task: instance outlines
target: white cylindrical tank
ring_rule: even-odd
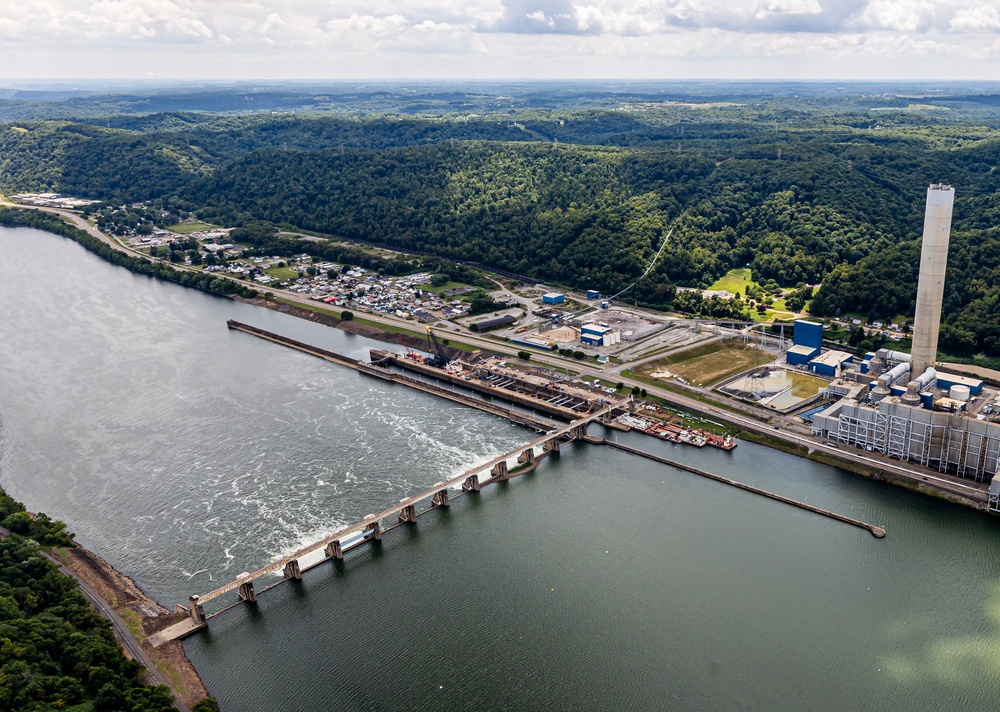
[[[970,387],[963,385],[957,384],[951,386],[949,393],[949,397],[954,400],[966,402],[970,399]]]
[[[911,354],[914,373],[922,373],[936,362],[936,356],[952,215],[954,199],[954,190],[948,183],[931,184],[928,189],[922,242]]]

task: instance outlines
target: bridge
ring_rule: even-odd
[[[302,559],[322,550],[323,558],[313,566],[328,560],[342,560],[345,551],[367,542],[380,540],[384,532],[402,524],[415,524],[420,513],[449,505],[452,491],[460,493],[480,490],[483,486],[508,479],[531,469],[543,458],[559,451],[562,444],[585,438],[587,426],[592,422],[611,423],[615,406],[609,406],[561,427],[511,451],[473,468],[445,482],[439,482],[417,495],[403,499],[397,504],[329,534],[317,541],[253,571],[241,574],[233,580],[207,593],[190,596],[187,611],[192,619],[184,624],[184,634],[204,625],[210,616],[204,612],[203,604],[237,590],[240,601],[255,602],[257,593],[254,582],[279,571],[283,572],[284,580],[301,580],[303,570]],[[422,511],[417,512],[420,505],[427,505]]]

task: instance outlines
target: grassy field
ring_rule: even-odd
[[[172,232],[179,233],[189,233],[208,230],[215,228],[216,226],[200,222],[192,222],[190,223],[180,223],[166,227]]]
[[[288,267],[270,267],[263,272],[282,281],[293,280],[299,277],[299,271]]]
[[[725,290],[731,293],[735,293],[738,289],[741,294],[745,294],[745,287],[752,284],[751,270],[747,268],[731,270],[709,287],[710,290],[717,291]]]
[[[697,386],[705,386],[713,384],[742,371],[771,361],[773,356],[769,353],[739,340],[733,339],[704,345],[661,359],[643,367],[639,373],[646,378],[657,381],[667,378],[658,378],[652,374],[666,371]]]

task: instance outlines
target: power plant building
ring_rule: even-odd
[[[543,295],[542,299],[544,304],[557,305],[563,303],[565,300],[565,294],[556,292],[552,292]]]
[[[835,350],[831,350],[823,353],[821,355],[811,359],[808,363],[809,369],[817,374],[833,378],[839,376],[846,365],[853,361],[853,355],[849,353]]]
[[[803,320],[796,320],[793,326],[793,345],[786,353],[786,362],[791,365],[802,365],[807,364],[814,358],[820,354],[822,345],[822,324]]]
[[[867,355],[855,373],[859,381],[874,378],[866,396],[862,391],[856,399],[845,398],[813,417],[812,434],[976,481],[990,481],[989,508],[1000,513],[1000,478],[996,477],[1000,461],[1000,422],[993,422],[993,417],[1000,412],[1000,394],[993,403],[974,403],[983,392],[982,380],[937,372],[935,364],[954,191],[947,184],[933,184],[928,189],[925,215],[912,354],[886,349]],[[798,322],[794,340],[799,343]]]

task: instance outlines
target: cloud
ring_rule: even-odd
[[[188,75],[265,71],[286,77],[325,70],[336,76],[366,76],[378,66],[394,67],[399,77],[427,70],[453,76],[606,76],[613,71],[632,76],[673,76],[682,71],[705,77],[705,68],[729,67],[728,76],[742,76],[759,66],[770,75],[812,69],[824,74],[857,64],[857,57],[878,57],[895,67],[907,67],[905,59],[946,55],[965,60],[951,70],[999,77],[996,39],[1000,36],[1000,2],[993,0],[266,0],[0,0],[0,38],[6,55],[2,73],[28,77],[41,64],[75,68],[80,62],[59,60],[71,53],[89,63],[104,52],[112,69],[170,75],[170,67],[184,67]],[[132,67],[135,57],[148,58],[148,65]]]
[[[577,9],[571,0],[502,0],[504,12],[497,22],[487,29],[499,32],[522,34],[577,34],[583,32],[577,20]]]
[[[959,31],[965,31],[1000,30],[1000,10],[994,6],[983,5],[976,7],[965,8],[955,12],[950,21],[950,28]]]

